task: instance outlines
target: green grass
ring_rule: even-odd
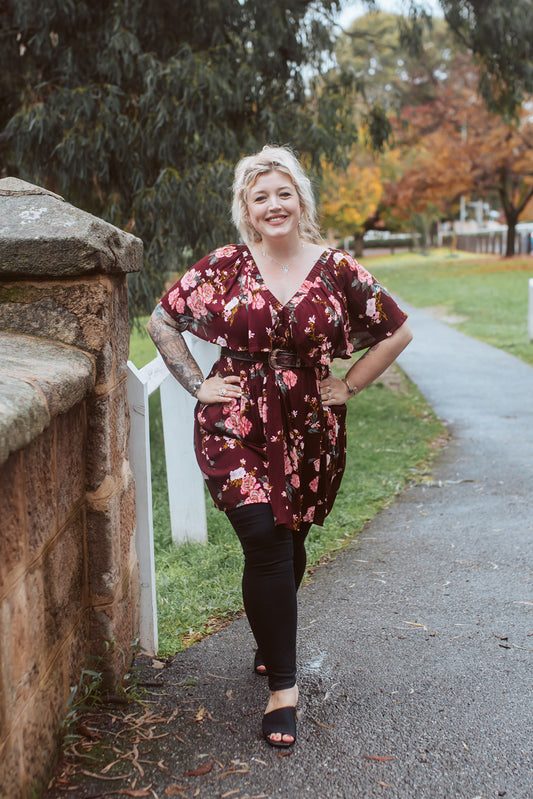
[[[394,391],[383,381],[378,382],[348,404],[347,424],[349,443],[345,476],[334,509],[323,528],[313,527],[308,540],[308,560],[310,568],[351,541],[367,520],[392,501],[406,483],[422,471],[432,452],[431,442],[442,432],[442,427],[413,386],[407,380],[396,377]],[[242,556],[238,541],[224,514],[215,509],[210,497],[206,494],[208,541],[207,545],[191,544],[174,547],[171,538],[159,393],[150,398],[153,506],[160,656],[172,655],[242,610],[241,588]],[[135,330],[131,337],[130,358],[139,367],[154,357],[143,331]],[[342,374],[348,368],[345,362],[340,365]]]
[[[364,260],[365,265],[389,290],[416,307],[427,308],[445,321],[451,321],[456,328],[462,332],[508,352],[533,365],[533,344],[528,341],[527,323],[528,307],[528,280],[533,277],[533,257],[506,259],[496,256],[483,256],[441,249],[424,254],[408,253],[390,257],[370,256]]]

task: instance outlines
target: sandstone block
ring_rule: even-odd
[[[142,244],[141,240],[88,213],[65,202],[56,195],[46,194],[39,188],[13,178],[0,180],[0,272],[7,276],[24,274],[29,277],[33,275],[66,277],[98,272],[103,273],[125,273],[139,271],[142,264]]]

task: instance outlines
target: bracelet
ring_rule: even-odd
[[[192,394],[192,396],[196,398],[198,392],[204,381],[202,378],[198,378],[194,384],[191,394]]]
[[[359,388],[355,386],[352,388],[348,382],[347,378],[343,378],[343,380],[348,390],[350,397],[352,397],[359,392]]]

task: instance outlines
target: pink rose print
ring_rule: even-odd
[[[372,276],[361,264],[357,263],[357,270],[358,280],[362,283],[366,283],[367,285],[371,285],[375,282]]]
[[[300,488],[300,480],[298,475],[296,474],[292,474],[290,481],[291,485],[296,488]]]
[[[312,522],[314,519],[315,506],[311,506],[308,510],[306,514],[304,515],[303,520],[305,522]]]
[[[379,311],[376,310],[376,301],[375,297],[368,300],[366,304],[366,310],[365,312],[367,316],[371,317],[373,322],[380,322],[380,316]]]
[[[197,274],[195,270],[191,269],[182,277],[181,282],[183,289],[191,289],[195,287],[197,282],[196,278]]]
[[[240,419],[240,432],[241,436],[246,437],[252,428],[252,424],[250,420],[243,416]]]
[[[168,299],[170,306],[175,309],[179,313],[183,313],[185,307],[185,303],[184,299],[180,295],[180,289],[179,287],[170,292]]]
[[[187,299],[187,304],[191,310],[193,314],[194,318],[199,319],[206,315],[207,309],[199,292],[194,290]]]
[[[198,292],[200,296],[205,303],[208,303],[212,301],[215,293],[213,286],[209,283],[205,283],[198,288]]]
[[[256,478],[252,474],[246,473],[242,480],[241,493],[247,493],[257,488],[260,488],[260,486],[257,482]]]
[[[316,493],[318,489],[319,478],[317,477],[316,477],[309,483],[309,487],[312,492]]]
[[[244,502],[245,505],[250,504],[266,502],[267,498],[263,490],[261,488],[252,490],[247,498]]]
[[[296,375],[293,371],[289,370],[284,370],[282,373],[282,377],[283,381],[287,387],[291,388],[296,385],[298,379]]]
[[[217,248],[215,251],[215,256],[219,259],[225,257],[231,257],[238,249],[233,245],[228,245],[223,247]]]
[[[267,420],[267,404],[265,400],[260,396],[257,401],[259,415],[264,424]]]
[[[265,305],[265,300],[261,293],[252,293],[252,291],[248,291],[248,306],[253,309],[258,310],[262,309]]]

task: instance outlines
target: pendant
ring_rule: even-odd
[[[286,274],[289,272],[289,265],[285,265],[283,266],[282,267],[282,271],[285,275]]]

